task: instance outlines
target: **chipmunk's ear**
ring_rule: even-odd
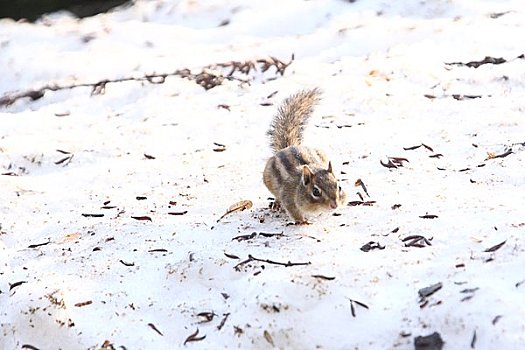
[[[303,169],[302,178],[302,182],[304,186],[305,186],[309,185],[312,179],[313,174],[309,166],[308,165],[304,165],[302,169]]]
[[[333,174],[333,170],[332,168],[331,161],[329,161],[328,167],[327,171],[332,174]]]

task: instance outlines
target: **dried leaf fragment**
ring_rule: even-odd
[[[348,202],[347,206],[360,206],[358,205],[367,206],[374,206],[372,205],[376,203],[376,201],[365,201],[359,200],[361,201],[352,201]]]
[[[40,349],[32,345],[28,344],[23,344],[21,348],[23,349],[36,350],[40,350]]]
[[[131,218],[139,221],[152,221],[151,217],[147,216],[131,216]]]
[[[35,248],[46,245],[52,242],[48,241],[48,242],[33,244],[29,245],[28,248]]]
[[[169,215],[179,216],[187,214],[188,211],[186,209],[185,211],[173,212],[168,212],[168,216]]]
[[[405,247],[413,247],[422,248],[426,246],[430,246],[432,245],[430,241],[432,238],[428,239],[425,237],[421,235],[410,235],[400,240],[405,243]]]
[[[353,317],[356,317],[355,307],[354,304],[355,304],[366,309],[369,309],[369,307],[365,304],[356,300],[355,300],[348,298],[347,298],[350,302],[351,313]]]
[[[12,289],[17,287],[25,283],[27,283],[27,281],[20,281],[13,283],[14,284],[9,283],[9,290],[11,291]]]
[[[397,168],[397,166],[390,160],[389,159],[387,163],[383,163],[382,159],[381,161],[380,159],[380,164],[385,167],[388,168]]]
[[[401,167],[403,166],[403,162],[408,162],[410,161],[406,158],[400,157],[388,157],[388,161],[387,163],[383,163],[382,159],[380,162],[384,167],[391,168],[396,168]]]
[[[475,347],[476,342],[477,338],[476,330],[475,329],[472,337],[471,343],[470,345],[473,350]]]
[[[502,316],[503,315],[498,315],[494,317],[492,321],[492,324],[495,325],[499,320]]]
[[[152,323],[148,323],[148,326],[151,328],[157,333],[162,336],[163,336],[162,332],[159,331],[156,326]]]
[[[433,148],[423,143],[421,145],[425,148],[431,152],[434,152]]]
[[[53,162],[57,165],[63,164],[64,162],[64,166],[65,166],[70,163],[70,162],[73,158],[73,156],[75,155],[71,154],[55,162]]]
[[[121,259],[118,261],[125,266],[130,267],[131,267],[135,266],[134,262],[132,262],[130,263],[125,261]]]
[[[420,148],[422,145],[421,144],[419,145],[407,147],[403,147],[404,150],[414,150]]]
[[[437,283],[421,289],[418,292],[418,293],[421,299],[422,299],[426,298],[432,295],[436,292],[441,289],[443,285],[441,284],[443,283],[439,282]]]
[[[438,153],[436,154],[430,155],[429,158],[438,158],[438,159],[444,156],[442,155],[444,154]]]
[[[186,338],[183,345],[185,345],[189,342],[192,342],[201,341],[206,338],[206,335],[199,337],[198,338],[199,330],[197,327],[197,330],[192,334]]]
[[[85,217],[93,217],[95,218],[104,217],[104,214],[90,213],[82,213],[81,215]]]
[[[433,219],[438,218],[438,216],[433,214],[426,214],[418,217],[421,217],[419,218],[428,219]]]
[[[156,249],[152,249],[147,251],[151,253],[158,252],[164,253],[168,252],[168,250],[163,248],[158,248]]]
[[[221,330],[223,327],[230,314],[231,313],[225,313],[224,315],[223,313],[223,318],[220,323],[217,327],[218,330]]]
[[[275,345],[273,339],[270,334],[266,329],[263,333],[263,335],[267,342],[273,347],[275,347]]]
[[[218,315],[213,312],[201,312],[196,315],[197,316],[202,318],[202,320],[198,322],[200,323],[204,323],[211,322],[215,316],[217,316]]]
[[[218,222],[224,218],[226,216],[236,212],[240,212],[251,208],[253,205],[252,201],[248,200],[242,200],[232,205],[227,209],[226,213],[221,216],[217,221]]]
[[[258,233],[254,232],[248,235],[243,235],[237,236],[232,238],[232,242],[234,240],[238,241],[238,242],[252,239],[256,237]]]
[[[471,61],[466,63],[460,62],[456,62],[444,63],[447,65],[466,66],[470,68],[477,68],[485,64],[492,64],[496,65],[501,64],[507,62],[504,58],[500,57],[501,58],[490,57],[492,56],[486,56],[483,60],[477,61]],[[493,18],[498,18],[496,17],[490,17]],[[506,13],[501,13],[504,14]]]
[[[324,280],[335,280],[336,277],[329,276],[319,275],[312,275],[312,277]]]
[[[452,97],[457,100],[460,101],[468,99],[473,99],[480,98],[483,96],[481,95],[471,95],[457,94],[453,94]]]
[[[74,232],[72,233],[66,234],[62,239],[56,242],[58,244],[62,244],[64,243],[73,241],[81,237],[81,234],[78,232]]]
[[[87,300],[89,301],[80,302],[73,305],[76,307],[81,307],[89,305],[93,303],[92,300]]]
[[[510,149],[501,154],[496,154],[493,152],[489,152],[488,151],[486,160],[494,159],[498,158],[502,158],[506,157],[514,152]]]
[[[427,336],[419,336],[414,339],[414,342],[415,350],[441,350],[443,347],[444,343],[439,333],[435,332]]]
[[[370,241],[361,247],[360,250],[364,252],[368,252],[371,250],[377,249],[381,250],[385,249],[385,246],[383,246],[378,242]]]
[[[361,179],[357,179],[359,180],[356,180],[355,185],[356,187],[360,186],[369,198],[370,196],[364,183]]]
[[[237,255],[231,254],[224,252],[224,255],[229,258],[232,259],[240,259]]]
[[[494,252],[501,248],[506,242],[506,240],[496,245],[491,247],[484,250],[484,252]]]
[[[216,147],[212,150],[215,152],[222,152],[226,150],[226,145],[219,143],[215,142],[213,143]]]

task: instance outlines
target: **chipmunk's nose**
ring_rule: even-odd
[[[331,200],[333,201],[330,201],[330,205],[331,209],[336,209],[338,206],[336,201],[335,200]]]

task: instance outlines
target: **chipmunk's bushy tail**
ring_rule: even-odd
[[[270,138],[270,145],[275,153],[291,145],[300,145],[302,141],[303,131],[306,124],[313,111],[314,107],[320,101],[321,90],[317,88],[307,90],[303,90],[285,99],[279,108],[267,133]]]

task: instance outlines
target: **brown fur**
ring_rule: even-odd
[[[301,145],[303,129],[313,110],[313,106],[318,102],[320,93],[318,89],[302,91],[286,99],[280,107],[268,132],[271,139],[271,146],[276,153],[267,162],[263,175],[263,180],[266,186],[276,199],[276,203],[281,205],[296,223],[307,223],[305,214],[317,212],[326,209],[334,209],[345,201],[346,196],[339,186],[331,165],[326,155],[321,150],[309,148]]]
[[[277,152],[287,147],[294,145],[300,145],[302,141],[302,136],[304,128],[309,118],[313,111],[314,106],[319,102],[321,93],[320,89],[314,88],[314,89],[301,91],[285,99],[279,108],[267,133],[270,138],[270,145],[273,151]]]

